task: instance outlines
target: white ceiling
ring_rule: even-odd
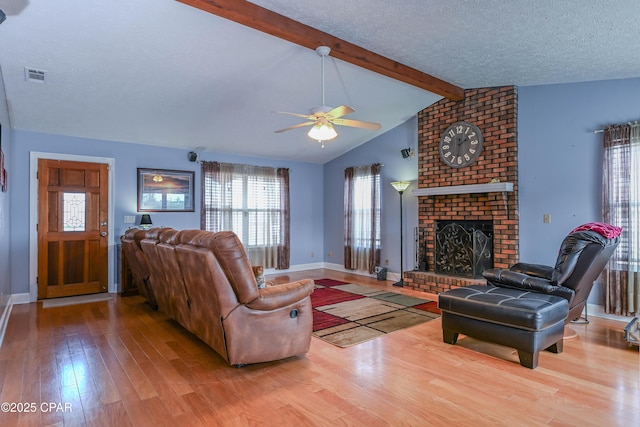
[[[320,59],[315,52],[171,0],[0,0],[0,7],[8,16],[0,26],[0,58],[12,128],[103,140],[185,148],[320,163],[324,163],[393,128],[442,97],[332,58],[326,64],[326,102],[332,106],[345,104],[357,110],[347,118],[383,123],[381,131],[337,127],[340,137],[322,148],[306,136],[307,127],[275,135],[274,131],[300,122],[295,117],[275,114],[273,110],[304,113],[321,103]],[[640,61],[636,58],[640,42],[638,0],[405,0],[357,0],[343,1],[255,0],[251,2],[464,88],[509,85],[529,85],[640,77]],[[46,71],[46,84],[25,81],[25,66]]]

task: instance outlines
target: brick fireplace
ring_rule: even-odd
[[[518,223],[517,89],[512,86],[465,90],[465,99],[458,101],[444,99],[420,112],[418,116],[418,195],[418,217],[421,243],[426,258],[421,262],[425,271],[405,271],[404,279],[405,287],[427,292],[438,293],[454,288],[485,281],[471,278],[438,274],[434,273],[434,237],[436,221],[493,221],[493,267],[506,268],[517,262],[519,257],[518,234]],[[439,140],[446,128],[455,122],[463,120],[474,124],[480,128],[484,138],[484,148],[477,161],[470,166],[456,169],[445,165],[439,155]]]

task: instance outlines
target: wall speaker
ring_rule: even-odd
[[[198,156],[198,154],[197,153],[192,151],[188,153],[188,158],[190,162],[197,162]]]
[[[413,150],[410,149],[410,148],[406,148],[401,150],[402,157],[405,159],[411,157],[413,157]]]

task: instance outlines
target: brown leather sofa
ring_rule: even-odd
[[[157,253],[157,246],[161,238],[168,239],[179,231],[172,228],[154,228],[145,232],[145,237],[139,242],[146,259],[149,271],[149,283],[150,293],[152,293],[156,301],[158,310],[166,313],[173,317],[171,295],[166,275],[167,269],[163,265]]]
[[[312,330],[312,312],[310,296],[314,288],[313,280],[304,280],[258,289],[253,269],[241,243],[233,232],[221,232],[215,233],[198,230],[176,230],[155,228],[145,232],[140,244],[149,268],[149,287],[157,302],[158,308],[208,344],[230,364],[240,366],[246,364],[277,360],[306,353],[309,349]]]
[[[147,236],[144,230],[133,228],[127,230],[121,238],[121,242],[124,254],[126,258],[133,278],[133,282],[141,295],[145,297],[153,307],[156,307],[156,300],[150,288],[149,278],[150,274],[145,254],[142,251],[140,242]]]

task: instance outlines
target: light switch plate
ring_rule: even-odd
[[[128,216],[124,216],[124,223],[127,224],[134,224],[135,222],[135,216],[131,216],[127,215]]]

